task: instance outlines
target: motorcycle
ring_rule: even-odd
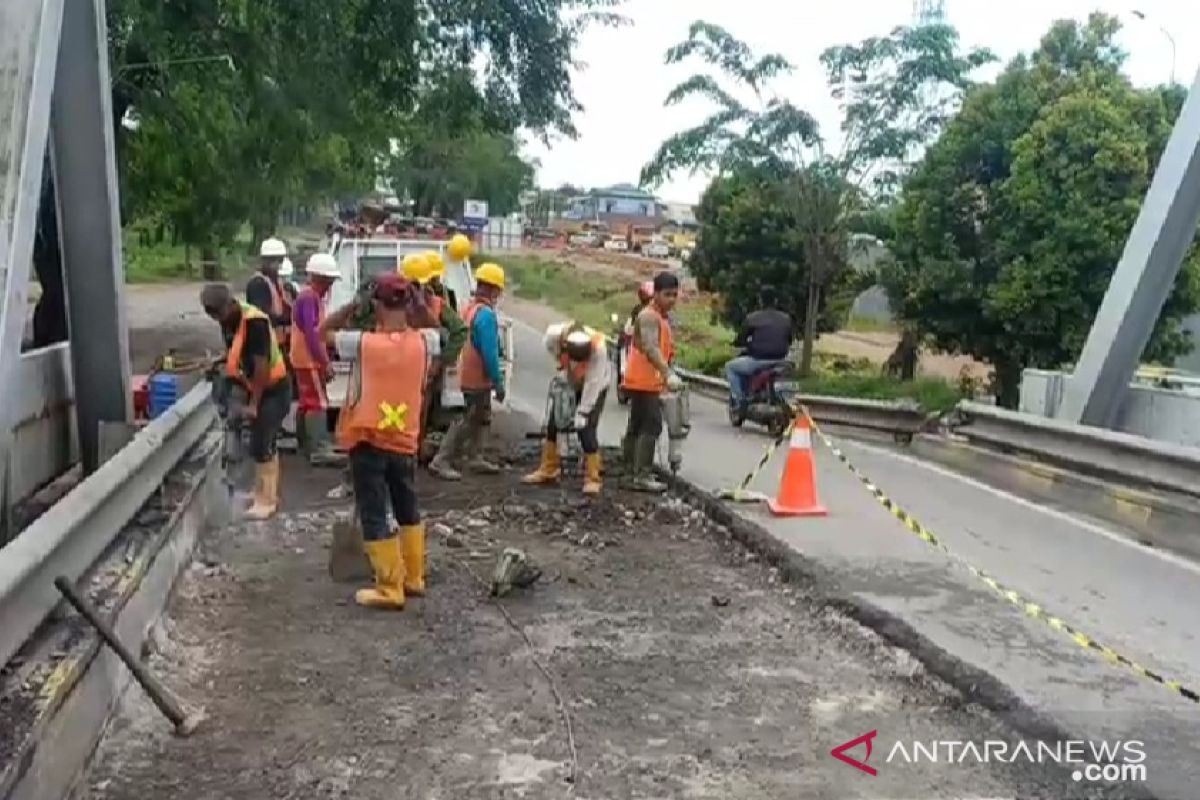
[[[777,438],[783,435],[794,417],[792,399],[796,393],[796,385],[789,380],[795,372],[795,365],[788,361],[782,361],[761,367],[750,379],[744,404],[736,404],[730,396],[728,407],[729,420],[733,427],[740,428],[746,420],[765,426],[771,436]]]

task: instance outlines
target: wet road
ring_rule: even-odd
[[[1111,663],[1000,598],[969,571],[906,531],[826,449],[816,446],[819,492],[831,514],[824,519],[778,520],[753,507],[741,508],[778,538],[834,572],[844,589],[904,620],[931,643],[962,662],[995,677],[1025,703],[1079,739],[1110,741],[1136,739],[1146,742],[1148,785],[1159,797],[1193,798],[1200,771],[1194,755],[1200,736],[1200,708],[1172,692]],[[1141,546],[1096,523],[1019,499],[885,446],[838,440],[846,455],[888,495],[939,536],[959,556],[1077,628],[1153,670],[1193,688],[1200,685],[1200,644],[1193,623],[1200,604],[1200,566]],[[732,430],[719,402],[693,398],[693,430],[686,446],[683,475],[707,490],[734,486],[758,460],[768,441],[761,429]],[[514,406],[540,415],[553,366],[542,349],[539,332],[518,321],[515,327],[518,367],[512,393]],[[616,444],[624,425],[624,412],[610,397],[602,429],[603,441]],[[783,461],[781,452],[754,485],[771,494],[777,485]]]

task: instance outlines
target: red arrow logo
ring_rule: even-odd
[[[877,770],[866,763],[870,758],[873,749],[872,740],[877,736],[877,729],[835,747],[830,753],[833,757],[872,776],[877,776]],[[866,744],[866,757],[861,761],[846,754],[847,750],[852,750],[862,744]]]

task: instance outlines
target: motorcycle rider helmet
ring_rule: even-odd
[[[574,326],[563,336],[563,350],[569,360],[576,362],[585,362],[590,359],[592,350],[592,336],[580,326]]]
[[[649,302],[655,293],[653,281],[645,281],[639,285],[637,292],[639,302],[644,303]]]

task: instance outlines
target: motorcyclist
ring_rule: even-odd
[[[778,309],[773,297],[765,294],[760,309],[753,312],[746,317],[734,342],[735,347],[741,348],[741,354],[725,364],[725,373],[730,389],[730,404],[736,408],[742,408],[746,405],[749,381],[758,373],[787,359],[794,337],[794,325],[790,315]]]

